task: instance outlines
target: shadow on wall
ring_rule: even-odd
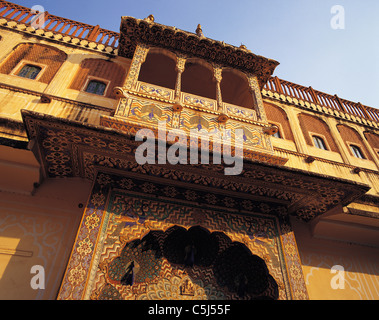
[[[91,187],[91,183],[82,179],[71,179],[45,180],[37,190],[34,196],[27,196],[12,194],[1,195],[0,208],[0,300],[52,300],[56,298],[83,212],[83,206],[77,205],[86,201]]]

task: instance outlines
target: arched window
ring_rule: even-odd
[[[246,75],[237,71],[229,69],[225,69],[222,74],[221,89],[221,93],[223,102],[230,104],[248,108],[254,109],[254,101],[249,85]]]
[[[116,97],[112,88],[123,85],[126,74],[126,70],[120,65],[114,62],[101,59],[94,59],[90,58],[82,61],[78,70],[70,86],[71,89],[93,93],[94,90],[105,97],[115,99]],[[101,93],[103,87],[104,89],[103,93]],[[95,81],[99,82],[97,85]]]
[[[27,64],[22,67],[22,68],[17,74],[18,76],[33,80],[37,78],[38,74],[40,73],[42,69],[41,67],[29,64]]]
[[[355,157],[361,159],[365,159],[364,155],[363,154],[363,153],[359,147],[354,145],[350,145],[350,148],[352,152]]]
[[[15,47],[11,54],[0,64],[0,73],[14,75],[30,79],[36,80],[40,82],[48,84],[53,78],[67,57],[66,53],[56,48],[45,45],[28,43],[21,43]],[[43,65],[43,68],[39,67]]]
[[[371,131],[368,131],[364,132],[364,135],[369,144],[373,149],[378,157],[379,157],[379,134],[375,133]]]
[[[183,92],[192,94],[211,99],[216,99],[216,81],[214,81],[213,67],[205,62],[201,62],[196,60],[189,59],[185,65],[185,69],[182,75],[182,84],[181,91]]]
[[[264,102],[264,106],[267,117],[270,124],[275,125],[279,128],[278,132],[274,135],[275,137],[288,140],[294,141],[293,133],[292,132],[286,112],[281,108],[277,106],[270,104]]]
[[[361,136],[357,130],[347,125],[343,124],[336,125],[338,130],[347,147],[349,148],[350,154],[356,158],[362,159],[373,160],[371,155],[369,151],[365,145],[363,141],[364,138],[362,137]],[[366,137],[367,139],[367,135],[365,135]]]
[[[323,120],[318,117],[304,113],[300,113],[298,117],[300,124],[302,130],[306,141],[309,146],[314,146],[320,149],[326,150],[334,152],[339,152],[337,145],[333,138],[328,125]]]
[[[176,70],[176,58],[169,56],[162,52],[157,52],[153,49],[147,55],[145,62],[142,64],[138,80],[147,83],[163,87],[174,90],[175,88],[177,75]]]
[[[96,80],[90,80],[88,84],[85,91],[89,93],[100,95],[104,95],[105,90],[107,86],[104,82]]]
[[[273,134],[273,138],[274,137],[278,138],[283,139],[282,135],[281,134],[280,129],[279,129]]]
[[[313,135],[314,136],[312,136],[315,147],[316,147],[323,150],[328,150],[326,146],[325,142],[321,137]]]

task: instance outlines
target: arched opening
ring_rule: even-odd
[[[313,142],[315,147],[317,147],[319,149],[324,150],[328,150],[328,149],[325,142],[323,138],[316,135],[312,135]]]
[[[1,63],[0,69],[0,73],[7,74],[12,74],[31,79],[36,79],[40,82],[49,84],[67,58],[67,54],[59,49],[45,45],[28,43],[21,43],[15,47],[11,54]]]
[[[283,139],[294,141],[293,133],[292,132],[286,112],[280,107],[277,106],[272,104],[264,103],[264,106],[268,121],[272,124],[277,125],[279,128],[278,134],[280,135],[279,137]]]
[[[194,59],[189,59],[186,63],[184,73],[183,71],[181,82],[181,91],[183,92],[192,94],[211,99],[216,99],[216,83],[214,80],[213,69],[210,65],[205,62]]]
[[[254,109],[254,99],[250,90],[248,81],[245,75],[234,70],[228,69],[224,69],[222,75],[221,88],[222,100],[226,103],[248,108]]]
[[[102,95],[108,98],[116,98],[116,97],[112,89],[117,86],[121,86],[123,84],[126,74],[125,70],[120,64],[102,59],[94,59],[90,58],[82,61],[78,70],[70,85],[70,89]]]
[[[316,143],[314,136],[322,139],[326,149],[327,150],[335,152],[339,152],[338,148],[331,134],[330,130],[328,126],[324,121],[317,117],[309,114],[301,113],[298,117],[302,131],[303,131],[304,137],[308,145],[311,146],[317,147],[320,149],[324,149]]]
[[[338,124],[337,128],[349,151],[350,155],[351,155],[356,158],[372,160],[370,153],[366,147],[360,135],[355,129],[343,124]]]
[[[378,157],[379,159],[379,134],[376,133],[371,131],[368,131],[364,132],[364,135],[370,145],[371,146]]]
[[[172,56],[161,51],[157,51],[152,48],[147,55],[145,62],[142,64],[138,80],[147,83],[167,88],[174,90],[175,88],[177,75],[176,68],[176,59]]]
[[[174,226],[165,231],[153,230],[141,239],[134,240],[125,244],[119,256],[110,261],[105,269],[107,282],[99,294],[99,299],[122,299],[121,292],[126,288],[135,287],[151,283],[161,283],[155,287],[151,285],[143,298],[149,299],[184,299],[188,296],[197,297],[227,297],[231,299],[278,299],[279,295],[278,285],[269,272],[264,260],[252,253],[245,244],[234,242],[223,232],[212,232],[200,226],[194,226],[188,229],[180,226]],[[174,298],[172,295],[173,285],[176,289]]]

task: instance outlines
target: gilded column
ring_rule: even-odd
[[[147,45],[140,43],[139,43],[136,48],[130,68],[124,85],[124,89],[129,90],[131,90],[135,89],[138,79],[141,67],[146,58],[149,49]]]
[[[217,108],[219,112],[224,112],[223,108],[222,97],[221,89],[222,73],[222,67],[218,65],[214,65],[214,78],[216,82],[216,92]]]
[[[145,60],[149,49],[147,45],[139,43],[136,48],[126,80],[123,87],[117,87],[113,89],[117,97],[120,98],[119,102],[114,115],[126,117],[128,116],[130,108],[132,101],[127,93],[128,90],[135,90],[137,83],[141,67]]]
[[[171,125],[172,128],[180,128],[180,118],[183,107],[181,103],[181,83],[182,73],[183,73],[185,69],[186,57],[183,55],[177,55],[177,62],[176,66],[177,76],[175,88],[175,98],[174,96],[175,104],[173,105],[173,109]]]
[[[176,72],[177,70],[177,77],[175,89],[175,99],[178,103],[180,101],[181,87],[181,83],[182,73],[184,72],[185,68],[186,59],[185,56],[179,55],[177,57]]]
[[[267,119],[263,104],[263,101],[259,84],[257,77],[254,75],[249,75],[248,78],[249,86],[255,102],[255,106],[258,117],[259,120],[263,122],[267,123]]]

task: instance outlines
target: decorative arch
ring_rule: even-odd
[[[89,79],[105,81],[108,85],[106,93],[106,97],[115,99],[116,97],[113,92],[113,88],[117,86],[122,86],[126,75],[125,69],[117,63],[109,61],[102,59],[94,58],[90,58],[82,61],[78,70],[71,84],[70,88],[76,90],[82,90]]]
[[[364,135],[367,140],[369,144],[374,150],[374,151],[379,159],[379,134],[376,133],[372,131],[366,131],[365,130]]]
[[[31,43],[21,43],[16,46],[12,52],[1,64],[0,69],[0,73],[6,74],[10,74],[12,73],[17,74],[17,72],[21,70],[23,61],[31,64],[36,63],[37,66],[44,66],[44,71],[38,81],[45,83],[50,83],[53,78],[63,63],[67,58],[67,54],[59,49],[46,45]]]
[[[269,122],[275,124],[279,123],[280,125],[280,132],[281,134],[283,139],[294,141],[293,133],[291,129],[287,115],[284,109],[276,105],[269,103],[264,102],[264,106],[268,121]]]
[[[372,160],[371,154],[370,153],[366,147],[359,133],[353,128],[347,125],[343,124],[338,124],[337,127],[338,130],[348,149],[351,156],[354,156],[351,146],[357,146],[363,153],[364,158],[367,159]],[[379,149],[379,144],[378,147]]]
[[[170,51],[160,48],[156,48],[152,47],[154,48],[150,48],[145,60],[141,67],[138,80],[144,82],[160,86],[174,90],[176,85],[177,74],[176,69],[176,55]]]
[[[211,295],[210,289],[224,291],[226,295],[241,299],[278,299],[279,295],[278,286],[274,279],[270,274],[264,260],[254,254],[243,244],[239,242],[233,242],[228,236],[221,232],[212,232],[200,226],[195,226],[188,229],[178,226],[174,226],[165,231],[151,231],[140,240],[136,240],[126,243],[119,256],[112,260],[106,268],[107,272],[107,282],[111,287],[105,286],[99,294],[99,299],[108,298],[110,293],[115,298],[121,298],[116,286],[134,286],[147,285],[151,282],[161,281],[159,275],[167,263],[171,264],[175,274],[182,274],[182,278],[175,276],[180,293],[183,296],[195,294],[197,290]],[[194,248],[192,261],[186,261],[191,256],[191,248]],[[164,281],[173,282],[168,277]]]
[[[328,125],[321,119],[315,116],[309,114],[303,113],[299,113],[298,117],[300,124],[302,130],[306,141],[309,146],[314,146],[312,139],[312,135],[314,134],[324,139],[328,146],[328,150],[336,152],[339,152],[338,148],[332,136]]]
[[[221,93],[223,102],[247,108],[254,109],[254,105],[255,105],[253,96],[251,92],[247,76],[243,73],[237,70],[229,68],[224,68],[222,74],[221,89]]]
[[[184,72],[182,73],[181,86],[181,91],[183,92],[192,94],[215,100],[217,91],[216,86],[216,82],[214,79],[214,75],[213,66],[203,60],[196,58],[187,59]]]

